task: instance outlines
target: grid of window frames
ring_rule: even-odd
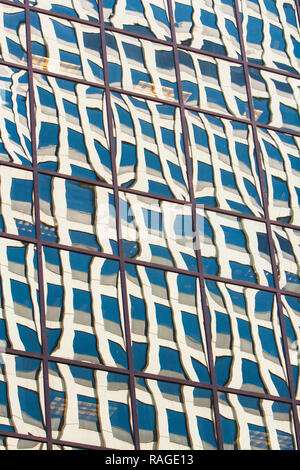
[[[300,245],[300,117],[300,59],[299,2],[290,0],[0,0],[0,8],[0,410],[0,449],[221,449],[300,449],[300,369]]]

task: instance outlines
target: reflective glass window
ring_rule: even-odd
[[[126,273],[129,311],[131,318],[131,335],[135,370],[141,370],[145,372],[209,383],[210,382],[205,347],[205,334],[198,281],[192,276],[164,271],[157,269],[126,264]]]
[[[167,0],[128,0],[124,2],[120,0],[103,0],[103,11],[105,24],[127,31],[164,40],[171,40]]]
[[[0,166],[0,197],[1,201],[0,218],[0,231],[31,238],[35,238],[34,212],[33,201],[33,177],[32,172],[4,166]]]
[[[207,280],[206,285],[207,302],[211,318],[211,330],[213,351],[215,364],[216,378],[218,385],[260,393],[289,397],[281,334],[276,300],[273,293]]]
[[[106,32],[106,42],[110,85],[116,87],[155,97],[172,101],[177,100],[178,96],[173,51],[171,47],[141,39],[136,38],[117,33]]]
[[[31,165],[32,155],[29,114],[28,107],[28,75],[26,71],[16,69],[0,65],[0,101],[1,105],[0,122],[0,161],[11,162],[27,166]]]
[[[174,12],[175,16],[176,39],[178,43],[198,49],[216,54],[227,55],[236,58],[240,58],[239,36],[235,16],[233,0],[223,0],[216,3],[211,1],[199,2],[196,0],[175,0]]]
[[[179,108],[135,98],[131,96],[112,93],[112,106],[114,125],[114,131],[116,139],[116,161],[118,169],[118,185],[129,188],[168,197],[189,200],[187,176]]]
[[[253,215],[260,217],[264,216],[258,170],[251,127],[245,124],[191,111],[186,111],[192,160],[194,191],[196,203],[211,206],[216,206],[225,209]]]
[[[6,450],[4,451],[11,450],[15,451],[18,450],[23,451],[30,450],[28,451],[36,450],[40,451],[41,450],[47,450],[47,445],[46,443],[33,440],[25,439],[20,439],[9,437],[4,436],[0,436],[0,450]]]
[[[0,399],[1,403],[0,410],[0,431],[14,432],[25,435],[30,435],[40,437],[45,437],[44,408],[43,381],[42,365],[40,360],[3,353],[1,361],[0,368],[1,373],[0,378]]]
[[[123,329],[123,315],[119,265],[117,261],[95,257],[79,253],[59,250],[44,247],[44,275],[46,303],[46,317],[48,344],[48,351],[54,356],[82,361],[127,368],[127,358],[125,344],[125,335]],[[53,267],[54,262],[56,267],[54,271]]]
[[[274,246],[275,248],[277,265],[279,277],[279,285],[281,289],[298,293],[300,293],[300,274],[299,270],[300,262],[300,231],[281,227],[273,226],[272,229]]]
[[[41,353],[41,341],[39,299],[37,272],[37,256],[35,246],[17,241],[1,238],[0,241],[0,252],[1,256],[0,271],[1,294],[0,322],[0,341],[1,351],[5,351],[6,347],[29,352]]]
[[[101,46],[100,29],[80,23],[75,22],[34,12],[31,12],[30,18],[31,24],[32,58],[32,63],[34,67],[67,76],[72,76],[94,82],[102,83],[104,79],[103,74],[103,68],[101,54]]]
[[[191,209],[190,205],[183,205],[128,193],[120,194],[120,212],[124,253],[126,258],[133,258],[154,263],[196,271],[197,267],[192,219]]]
[[[300,41],[299,28],[297,19],[296,2],[293,0],[258,0],[254,1],[250,0],[239,0],[239,6],[241,13],[244,39],[246,46],[246,52],[248,61],[293,73],[299,73],[300,69],[300,61],[299,57],[300,47]]]
[[[292,296],[287,295],[281,296],[282,306],[286,331],[288,348],[294,387],[297,400],[300,396],[300,376],[299,372],[300,356],[300,298]]]
[[[219,393],[219,405],[221,417],[221,425],[223,434],[224,446],[225,450],[295,450],[296,446],[291,405],[287,403],[276,402],[247,396]]]
[[[81,178],[104,181],[108,183],[112,183],[111,172],[111,163],[109,147],[108,131],[106,125],[106,114],[105,93],[101,89],[61,79],[38,74],[34,74],[37,150],[39,168],[59,172]]]
[[[139,427],[139,434],[142,450],[165,450],[169,449],[176,450],[216,450],[217,446],[215,428],[213,418],[213,403],[211,391],[199,388],[180,385],[175,383],[136,378],[136,388],[137,408]]]
[[[11,62],[19,63],[23,64],[27,62],[27,56],[26,52],[27,48],[26,42],[25,19],[25,11],[22,9],[0,3],[0,22],[1,26],[0,49],[0,58],[6,61]]]
[[[50,362],[49,367],[50,401],[52,429],[53,437],[64,441],[127,450],[133,449],[131,423],[129,403],[130,399],[127,376],[110,372],[106,372],[64,364]]]
[[[198,208],[198,226],[203,266],[205,273],[241,281],[255,283],[274,287],[274,283],[269,248],[267,233],[265,224],[256,221],[218,213]]]
[[[299,132],[300,128],[299,108],[300,96],[300,80],[254,68],[249,67],[249,75],[251,84],[256,122],[266,124],[287,130]]]
[[[104,251],[113,254],[118,254],[118,248],[115,221],[115,212],[114,199],[112,190],[75,181],[39,174],[41,226],[42,239],[46,241],[57,242],[62,244],[75,246],[91,250]]]
[[[258,135],[265,173],[265,180],[269,204],[269,208],[270,218],[277,221],[296,225],[300,225],[299,203],[300,199],[300,141],[299,137],[269,130],[261,128],[257,128]]]
[[[86,20],[93,22],[98,22],[99,20],[98,5],[97,0],[78,0],[74,2],[71,0],[29,0],[29,4],[38,8],[44,9],[49,11],[66,15]]]
[[[179,50],[180,71],[183,91],[186,97],[185,100],[186,104],[199,107],[217,112],[245,118],[249,118],[249,109],[245,83],[244,70],[241,65],[218,59],[190,52]]]

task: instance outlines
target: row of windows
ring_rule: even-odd
[[[166,201],[161,201],[129,193],[120,193],[118,199],[124,254],[126,258],[192,271],[198,271],[196,250],[201,249],[204,274],[209,274],[270,287],[274,287],[274,282],[267,231],[265,223],[232,215],[226,215],[200,208],[197,209],[197,231],[193,230],[192,210],[190,205],[181,205]],[[119,256],[119,251],[116,224],[115,198],[112,190],[98,186],[93,186],[70,180],[40,174],[40,223],[41,239],[45,242],[52,242],[92,251],[96,251]],[[35,239],[36,229],[34,222],[33,189],[32,173],[0,165],[1,187],[1,230],[10,234]],[[273,225],[272,230],[273,242],[276,255],[280,289],[299,293],[299,230]]]
[[[293,73],[299,73],[299,61],[300,39],[297,27],[297,14],[294,0],[239,0],[238,4],[246,50],[247,59],[251,62],[268,66]],[[241,58],[240,42],[233,0],[220,0],[216,2],[204,2],[200,4],[195,0],[172,0],[174,27],[178,44],[191,47],[203,51],[235,58]],[[171,41],[171,30],[167,0],[128,0],[124,2],[117,0],[102,0],[104,24],[131,33],[165,41]],[[70,0],[60,0],[53,2],[49,0],[29,0],[30,6],[91,22],[99,22],[98,4],[96,0],[81,0],[74,5]],[[4,26],[9,34],[7,44],[8,49],[16,48],[16,55],[20,57],[25,49],[24,45],[17,45],[19,41],[12,39],[12,31],[24,21],[22,9],[4,6]],[[70,22],[52,18],[48,20],[55,34],[70,43],[77,42]],[[32,12],[32,24],[35,29],[39,23],[38,15]],[[44,17],[37,29],[46,27]],[[52,33],[47,29],[48,35]]]
[[[34,74],[37,155],[40,170],[48,170],[72,176],[112,184],[112,169],[108,131],[105,92],[97,88],[57,78]],[[189,187],[179,108],[119,93],[111,93],[111,99],[114,140],[118,181],[119,186],[167,198],[189,201]],[[196,203],[260,217],[264,216],[261,187],[252,129],[249,125],[199,112],[186,110],[186,115],[193,187]],[[299,213],[300,187],[298,155],[300,138],[273,130],[257,128],[264,177],[264,183],[267,194],[271,219],[299,226]],[[0,160],[30,167],[32,163],[32,149],[28,111],[28,73],[0,65],[0,89],[2,100],[0,151]],[[44,185],[49,186],[50,179],[42,176]]]
[[[62,358],[128,369],[124,318],[124,308],[121,294],[122,287],[119,262],[74,252],[43,247],[43,271],[48,354]],[[138,371],[209,384],[211,380],[209,376],[205,326],[198,280],[194,276],[125,263],[125,277],[127,289],[127,304],[130,324],[134,369]],[[289,398],[286,369],[275,293],[206,279],[205,286],[217,385]],[[0,337],[3,346],[17,350],[41,354],[40,298],[37,273],[36,251],[34,245],[1,239],[1,304]],[[300,399],[298,359],[299,331],[299,298],[283,294],[281,299],[294,377],[296,396]]]
[[[100,84],[104,84],[104,76],[100,30],[92,26],[52,17],[41,13],[30,12],[32,65],[39,69]],[[105,33],[110,86],[171,101],[178,101],[177,81],[172,47],[162,44],[109,31]],[[227,61],[180,49],[178,55],[183,94],[185,104],[241,118],[249,118],[249,108],[243,66],[237,63]],[[249,72],[256,118],[257,122],[296,132],[300,132],[300,121],[297,113],[299,101],[299,79],[249,67]],[[26,60],[25,12],[21,11],[13,14],[6,14],[17,18],[6,20],[5,11],[2,14],[7,36],[2,35],[0,57],[5,61],[25,64]],[[40,87],[47,87],[47,80],[40,78]],[[15,8],[1,5],[0,9]],[[71,84],[63,88],[72,88]],[[59,93],[58,89],[51,92]],[[8,71],[5,76],[10,75]]]
[[[130,416],[130,395],[127,375],[81,367],[50,361],[49,366],[49,386],[52,438],[82,446],[89,445],[123,449],[133,449],[133,431]],[[214,426],[212,406],[213,398],[210,390],[203,388],[136,377],[135,388],[141,449],[166,449],[181,450],[196,449],[213,450],[217,448],[217,439]],[[224,448],[228,450],[246,449],[259,450],[265,449],[280,450],[295,450],[295,439],[291,404],[242,395],[218,392],[221,428],[224,440]],[[0,375],[1,403],[1,430],[25,435],[29,434],[37,438],[46,438],[42,370],[41,360],[10,355],[6,355],[2,363]],[[44,447],[38,442],[1,436],[0,449],[38,449]],[[10,375],[14,375],[14,381],[8,380]]]

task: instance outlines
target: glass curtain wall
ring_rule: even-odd
[[[0,449],[73,449],[172,450],[253,449],[292,450],[300,447],[299,407],[300,403],[299,351],[300,343],[300,154],[300,55],[299,2],[290,0],[0,0]]]

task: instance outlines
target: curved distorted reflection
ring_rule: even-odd
[[[34,436],[45,437],[44,406],[43,383],[42,365],[40,360],[7,354],[2,354],[0,366],[1,375],[0,382],[0,430],[5,431]]]
[[[103,83],[104,79],[101,52],[101,45],[100,30],[95,27],[31,11],[30,16],[32,48],[32,63],[33,67],[67,76],[79,78],[98,83]]]
[[[229,215],[224,215],[207,210],[203,210],[199,208],[197,214],[200,243],[204,273],[241,281],[265,285],[273,287],[274,283],[269,247],[268,238],[265,224],[253,220],[241,218]]]
[[[167,197],[189,200],[187,177],[180,114],[179,108],[135,98],[130,96],[113,93],[111,97],[116,145],[116,160],[118,171],[118,182],[120,186],[126,187]]]
[[[57,242],[66,245],[79,247],[91,250],[102,251],[112,254],[118,254],[118,247],[115,223],[115,209],[113,191],[108,189],[80,182],[39,174],[40,202],[41,230],[42,239],[46,241]]]
[[[106,32],[106,43],[110,86],[116,87],[159,98],[174,101],[178,100],[177,82],[176,78],[173,51],[171,47],[161,44],[148,41],[143,39],[139,39],[122,34],[110,32]]]
[[[0,122],[0,161],[11,162],[27,166],[31,165],[32,155],[29,117],[28,112],[28,75],[26,71],[16,69],[0,65],[0,101],[1,105]]]
[[[191,449],[198,450],[217,450],[216,436],[213,418],[212,401],[212,395],[211,391],[203,389],[180,385],[175,383],[136,378],[136,387],[137,409],[139,428],[139,434],[142,450],[187,450]]]
[[[118,449],[133,449],[133,443],[129,403],[130,399],[128,387],[128,378],[124,375],[85,368],[64,364],[59,364],[49,362],[49,371],[50,401],[52,431],[53,437],[65,441]]]
[[[247,57],[248,61],[289,72],[294,73],[299,73],[300,69],[299,50],[300,52],[300,37],[297,22],[297,18],[296,5],[294,0],[257,0],[254,2],[250,0],[239,0],[239,7],[241,12],[242,24]]]
[[[0,58],[6,61],[11,62],[19,63],[23,64],[27,62],[27,56],[26,49],[27,51],[25,24],[25,11],[22,9],[7,5],[0,4],[0,22],[1,26],[0,49]]]
[[[126,354],[122,304],[119,263],[115,261],[73,252],[62,251],[45,247],[43,251],[45,265],[44,276],[46,287],[46,311],[47,341],[49,353],[55,356],[88,362],[104,364],[124,368],[128,367]]]
[[[104,19],[105,24],[127,31],[152,37],[164,40],[171,40],[171,35],[168,16],[168,7],[167,0],[137,0],[124,2],[121,0],[103,0],[102,5],[103,5]]]
[[[293,381],[294,389],[296,394],[296,398],[299,399],[300,395],[300,373],[299,375],[300,354],[300,298],[286,295],[284,297],[282,294],[281,299],[283,312],[287,338],[287,342],[289,350],[289,355],[292,373],[293,375]]]
[[[155,264],[159,264],[186,269],[193,271],[197,271],[197,264],[195,250],[197,246],[195,242],[195,235],[193,228],[191,206],[173,203],[166,201],[160,201],[156,199],[128,193],[123,193],[119,192],[120,204],[120,210],[123,244],[125,257],[151,262]]]
[[[252,90],[255,118],[258,123],[266,124],[287,130],[300,132],[300,119],[299,115],[300,109],[300,81],[297,79],[249,67],[249,73]]]
[[[145,372],[209,383],[210,381],[205,349],[205,336],[201,303],[200,292],[197,279],[191,276],[173,273],[161,270],[126,264],[126,273],[129,311],[131,319],[133,357],[135,369]]]
[[[219,405],[221,417],[221,424],[225,450],[295,450],[296,446],[295,439],[292,412],[292,408],[290,404],[261,399],[253,397],[235,395],[227,393],[219,393]]]
[[[277,221],[296,225],[300,224],[299,202],[300,200],[300,170],[299,165],[300,143],[300,137],[294,136],[261,128],[257,128],[258,135],[265,172],[270,218]]]
[[[37,271],[37,259],[35,246],[17,241],[0,238],[0,253],[1,259],[0,272],[0,348],[3,352],[6,347],[29,352],[41,353],[40,313],[39,306],[39,297]]]
[[[60,13],[66,15],[68,15],[93,22],[99,22],[98,4],[97,0],[77,0],[74,2],[71,0],[29,0],[29,4],[38,8],[48,10],[51,12]]]
[[[193,170],[193,180],[196,203],[254,215],[260,217],[264,216],[262,202],[258,169],[255,154],[253,136],[251,128],[245,124],[232,121],[190,111],[186,111]]]
[[[0,207],[0,230],[11,234],[23,236],[31,238],[35,238],[34,212],[33,195],[33,176],[31,172],[22,170],[15,168],[11,168],[4,166],[0,166],[0,198],[1,202]]]
[[[186,94],[186,104],[200,107],[212,111],[244,118],[249,118],[249,111],[244,72],[243,66],[219,59],[215,59],[207,56],[181,50],[178,51],[180,66],[180,71],[183,93]]]
[[[37,149],[39,168],[59,172],[81,178],[104,181],[108,183],[112,183],[111,170],[111,161],[109,147],[108,131],[105,124],[106,116],[105,93],[101,89],[39,74],[34,74],[35,105]]]
[[[23,451],[30,450],[28,451],[35,450],[47,450],[47,445],[46,443],[33,440],[25,439],[20,439],[9,437],[4,436],[0,436],[0,450],[19,450]]]
[[[273,226],[272,228],[274,245],[277,262],[277,266],[279,277],[279,285],[281,289],[298,293],[300,293],[300,231],[281,227]]]
[[[218,385],[254,392],[272,394],[270,395],[289,397],[289,392],[285,368],[281,334],[276,301],[273,293],[266,292],[207,280],[206,287],[207,301],[211,317],[212,341],[215,364],[216,378]]]
[[[240,51],[238,31],[235,16],[233,0],[225,0],[218,2],[199,2],[196,0],[175,0],[174,13],[177,42],[201,50],[217,54],[226,55],[235,58],[240,58]]]

